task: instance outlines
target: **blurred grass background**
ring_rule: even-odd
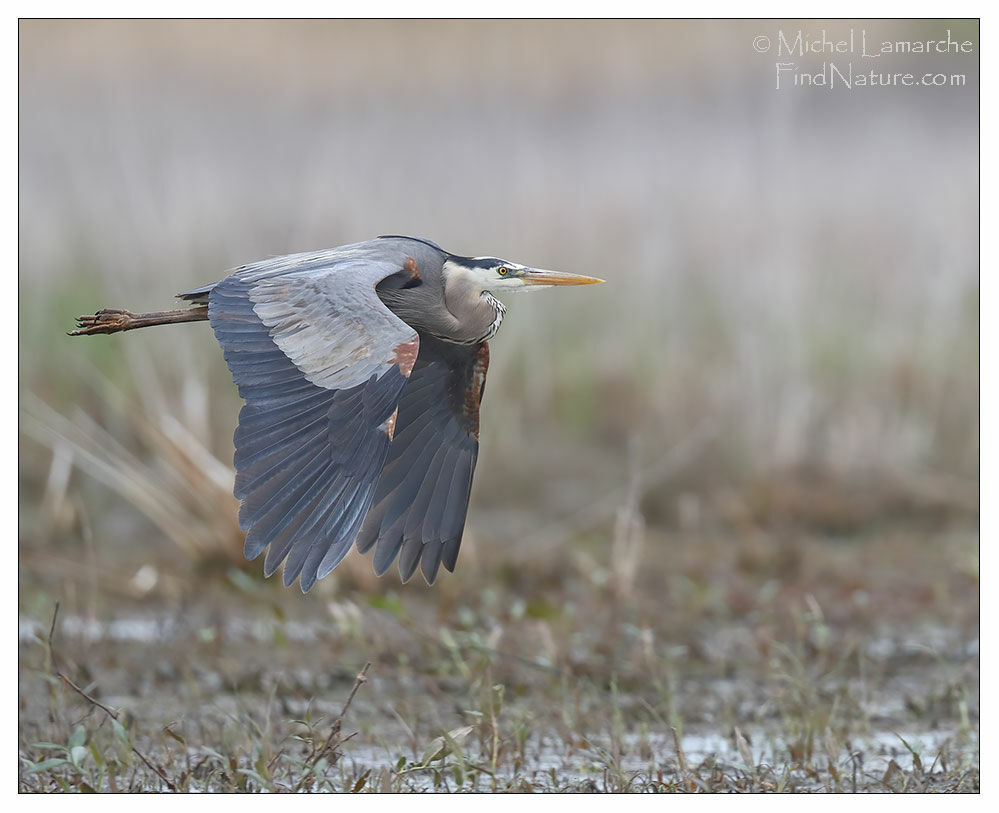
[[[642,544],[631,560],[664,560],[671,534],[827,534],[839,539],[897,522],[921,528],[976,527],[978,506],[978,56],[886,58],[884,67],[967,73],[965,88],[774,89],[774,57],[753,52],[753,37],[782,29],[845,36],[850,22],[544,21],[21,21],[19,28],[19,318],[21,583],[60,584],[86,562],[119,584],[147,561],[177,561],[169,538],[200,563],[219,553],[237,563],[241,546],[229,471],[239,400],[207,324],[91,339],[67,338],[75,316],[105,306],[159,311],[174,293],[215,280],[242,262],[397,233],[427,236],[456,253],[487,254],[606,278],[606,286],[515,298],[494,349],[482,419],[482,445],[465,544],[455,580],[488,578],[475,568],[547,569],[555,575],[579,549],[603,564],[627,562],[628,528],[641,526]],[[856,22],[872,39],[978,38],[976,22]],[[352,555],[344,571],[376,590],[368,563]]]

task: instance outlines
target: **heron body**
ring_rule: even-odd
[[[298,579],[303,592],[334,569],[354,544],[361,553],[373,550],[373,569],[382,576],[395,560],[404,582],[419,568],[428,583],[435,581],[440,565],[453,572],[463,531],[478,448],[478,415],[489,361],[488,341],[498,330],[506,310],[493,293],[536,287],[592,283],[601,280],[532,268],[494,258],[454,256],[428,240],[393,235],[328,250],[278,257],[240,267],[220,282],[177,295],[195,308],[135,316],[124,311],[104,311],[81,319],[75,335],[114,332],[155,324],[208,319],[244,402],[235,434],[235,496],[240,499],[239,522],[247,533],[244,552],[251,561],[263,553],[266,577],[282,565],[286,586]]]

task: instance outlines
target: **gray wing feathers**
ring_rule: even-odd
[[[388,311],[374,295],[375,277],[393,270],[340,264],[310,286],[308,280],[275,277],[267,281],[254,273],[237,273],[210,288],[209,319],[245,404],[235,434],[236,496],[241,499],[240,524],[247,534],[244,552],[251,560],[267,550],[263,571],[269,576],[284,562],[285,585],[299,578],[304,592],[345,557],[371,504],[392,436],[389,428],[413,360],[395,361],[396,344],[412,345],[406,358],[415,357],[416,333]],[[370,289],[371,302],[360,292],[335,307],[358,309],[342,326],[328,303],[340,286],[335,276],[342,271],[362,278],[359,291]],[[278,292],[286,284],[287,307]],[[311,296],[318,296],[324,301],[311,308]],[[392,338],[384,339],[383,328]]]
[[[310,269],[260,279],[248,289],[255,313],[270,330],[270,337],[311,383],[329,390],[355,386],[375,375],[382,375],[392,363],[396,348],[418,339],[416,331],[389,311],[374,292],[377,283],[399,270],[399,265],[361,260],[342,260],[323,272]]]
[[[420,567],[427,582],[432,584],[442,563],[451,572],[455,567],[466,516],[478,446],[476,428],[465,413],[466,402],[471,399],[477,416],[481,386],[475,390],[478,348],[447,344],[423,335],[419,355],[400,401],[395,435],[375,491],[371,509],[358,534],[357,547],[362,553],[374,547],[373,567],[378,576],[385,573],[397,556],[400,576],[405,582]]]

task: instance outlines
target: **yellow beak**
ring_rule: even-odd
[[[580,285],[601,283],[605,281],[597,278],[542,269],[529,269],[519,278],[527,285],[563,286],[568,285]]]

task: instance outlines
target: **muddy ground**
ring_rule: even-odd
[[[925,536],[887,532],[865,539],[801,538],[788,565],[786,543],[680,538],[656,540],[676,553],[676,566],[658,571],[650,560],[631,584],[615,586],[607,571],[581,553],[564,573],[513,574],[507,567],[450,578],[433,588],[340,576],[305,596],[235,568],[201,578],[200,590],[172,593],[169,562],[138,568],[127,590],[102,591],[104,576],[91,574],[92,596],[48,585],[22,593],[19,645],[20,787],[24,790],[86,789],[345,790],[616,790],[977,791],[979,670],[974,534],[950,531]],[[342,717],[332,749],[318,757],[366,662],[367,674]],[[457,740],[445,756],[434,758],[446,733]],[[795,572],[793,580],[772,577],[782,562]]]

